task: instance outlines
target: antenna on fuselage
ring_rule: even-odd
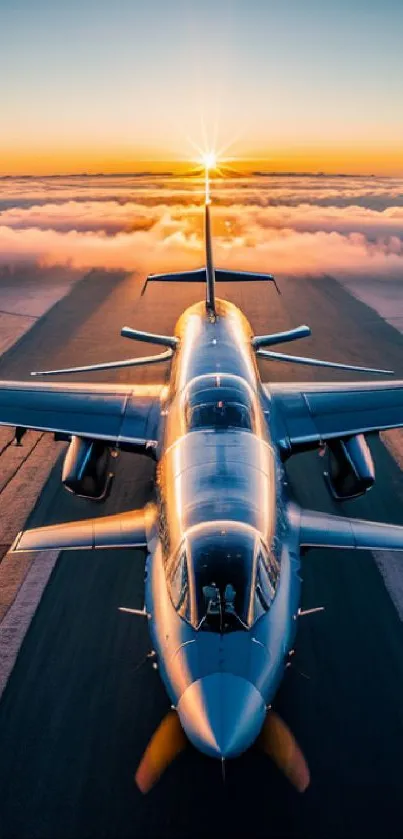
[[[205,163],[205,229],[204,227],[205,239],[206,269],[206,309],[209,314],[216,315],[215,304],[215,274],[213,260],[213,256],[211,236],[210,211],[210,206],[211,202],[209,177],[210,161],[206,160]]]

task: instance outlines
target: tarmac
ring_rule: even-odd
[[[311,768],[312,784],[300,797],[267,758],[253,750],[228,765],[224,785],[220,766],[189,747],[170,768],[149,796],[142,797],[134,785],[133,775],[149,739],[170,705],[157,672],[144,659],[150,647],[145,620],[117,612],[120,605],[142,607],[144,558],[140,551],[113,551],[63,553],[58,557],[0,703],[0,839],[70,839],[126,837],[307,837],[311,839],[401,837],[403,817],[403,626],[370,552],[316,551],[307,553],[303,561],[303,607],[325,606],[325,612],[300,619],[294,659],[277,697],[276,707],[298,738]],[[139,297],[141,277],[91,273],[78,284],[0,359],[0,378],[27,378],[31,369],[121,358],[143,353],[145,347],[118,337],[122,325],[169,333],[183,308],[203,296],[202,287],[150,286],[144,299]],[[313,336],[289,350],[340,361],[390,367],[403,378],[403,338],[397,331],[331,279],[290,278],[280,284],[282,293],[253,284],[219,288],[220,296],[233,300],[248,316],[256,333],[288,328],[306,322],[313,328]],[[330,500],[322,477],[323,461],[315,454],[300,455],[290,462],[289,477],[297,501],[312,508],[403,524],[403,483],[399,466],[380,440],[371,440],[377,471],[377,484],[365,498],[338,506]],[[70,496],[60,487],[61,445],[49,442],[56,462],[29,519],[30,526],[113,512],[143,505],[152,488],[153,464],[144,457],[120,455],[112,495],[103,506]],[[265,380],[354,379],[351,375],[262,361],[261,372]],[[159,381],[169,370],[156,365],[148,370],[93,374],[90,381]]]

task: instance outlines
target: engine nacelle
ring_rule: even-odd
[[[336,500],[345,500],[355,498],[364,494],[372,487],[375,481],[375,470],[371,453],[364,435],[360,434],[347,439],[333,440],[327,443],[328,471],[324,473],[332,494]]]
[[[109,469],[111,456],[110,449],[101,441],[91,440],[72,436],[65,458],[62,473],[62,482],[66,489],[79,496],[98,501],[104,500],[108,494],[113,476]]]

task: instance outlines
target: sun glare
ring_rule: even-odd
[[[217,157],[215,151],[209,151],[204,153],[203,153],[201,161],[203,165],[206,170],[213,170],[217,168]]]

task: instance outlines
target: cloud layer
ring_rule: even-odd
[[[80,269],[109,268],[146,272],[195,267],[203,262],[202,183],[188,179],[116,177],[104,178],[76,178],[4,179],[0,182],[0,264],[12,266],[32,262],[38,265],[65,265]],[[262,176],[253,178],[219,181],[214,185],[214,247],[216,263],[224,267],[298,274],[366,275],[397,278],[403,277],[403,181],[373,178],[333,177]]]

